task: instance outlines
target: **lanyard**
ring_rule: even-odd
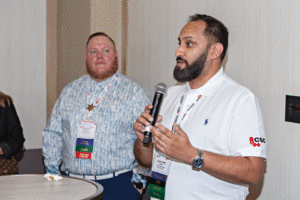
[[[88,113],[87,117],[89,120],[92,114],[93,112],[94,114],[94,108],[97,107],[97,106],[102,98],[103,98],[110,88],[116,81],[118,78],[118,74],[114,75],[116,76],[113,76],[110,82],[99,95],[99,96],[95,102],[93,103],[91,100],[91,96],[89,93],[87,96],[87,102],[88,106],[87,109]]]
[[[150,199],[164,199],[165,195],[165,187],[172,161],[165,157],[165,155],[160,155],[155,149],[154,151],[152,167],[152,171],[151,176],[149,180],[149,187],[148,196],[153,197]],[[196,103],[200,100],[201,96],[202,95],[198,95],[197,99],[191,104],[183,115],[178,124],[180,127],[180,123],[185,119],[192,109]],[[182,95],[179,106],[177,110],[176,116],[174,122],[177,123],[180,114],[181,108],[182,108],[184,103],[185,95]],[[172,132],[175,133],[174,126],[172,126]]]
[[[183,115],[181,119],[178,124],[179,127],[180,125],[180,124],[190,112],[191,110],[194,106],[200,99],[202,96],[203,95],[198,95],[197,99],[191,104]],[[181,95],[183,96],[181,97],[179,107],[178,107],[176,116],[174,121],[176,124],[179,117],[181,109],[182,108],[185,97],[185,95]],[[172,127],[172,132],[175,133],[174,126],[173,124]]]

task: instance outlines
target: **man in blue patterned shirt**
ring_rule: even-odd
[[[68,84],[63,90],[56,103],[49,119],[46,127],[43,132],[43,151],[44,161],[47,173],[51,175],[59,175],[60,171],[72,177],[78,177],[96,181],[104,187],[104,195],[103,199],[139,199],[140,194],[131,183],[132,169],[137,165],[133,152],[133,147],[136,140],[136,136],[132,127],[134,122],[143,111],[145,106],[150,103],[151,96],[139,85],[127,77],[118,72],[118,54],[115,48],[114,42],[107,34],[98,32],[91,35],[87,41],[86,64],[88,74]]]

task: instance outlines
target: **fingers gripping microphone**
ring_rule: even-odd
[[[158,83],[155,87],[155,94],[152,105],[153,105],[153,107],[150,111],[150,115],[152,116],[154,120],[150,123],[150,125],[145,128],[143,143],[145,144],[149,144],[150,140],[151,140],[152,132],[150,131],[150,127],[155,125],[159,112],[160,108],[163,98],[164,95],[167,89],[167,86],[163,83]]]

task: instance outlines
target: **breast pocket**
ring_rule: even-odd
[[[83,117],[84,112],[84,108],[79,104],[64,104],[62,108],[61,109],[61,116],[62,122],[64,127],[68,127],[69,128],[73,127],[81,121]]]

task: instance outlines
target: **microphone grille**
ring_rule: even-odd
[[[165,94],[166,90],[167,92],[167,88],[166,84],[165,84],[161,82],[159,83],[155,86],[155,92],[156,92],[160,93]]]

